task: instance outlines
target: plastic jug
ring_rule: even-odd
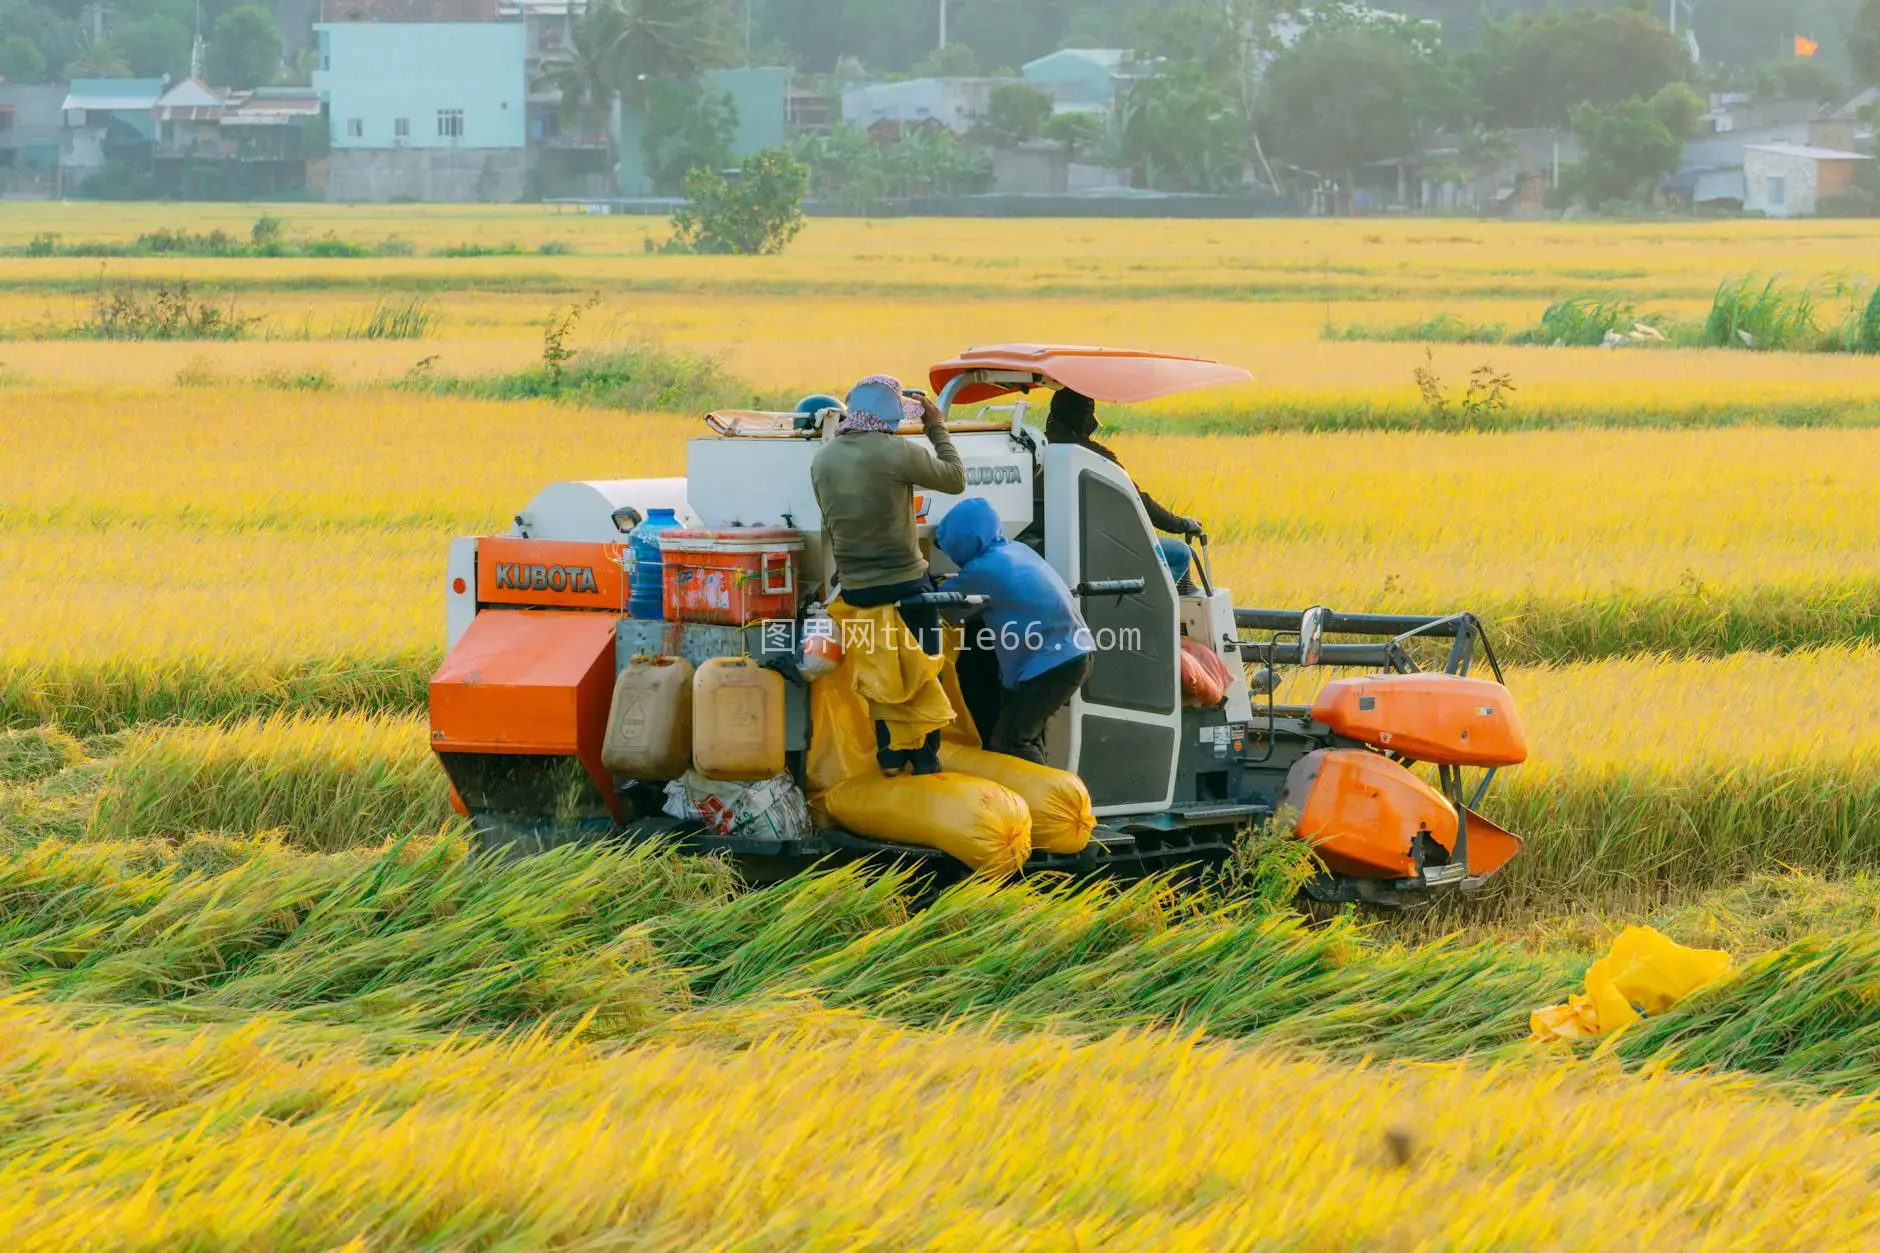
[[[664,781],[681,777],[691,765],[694,666],[681,656],[635,656],[617,677],[602,752],[602,764],[611,772],[635,780]]]
[[[770,777],[785,769],[785,685],[781,676],[748,658],[719,657],[707,661],[698,668],[693,683],[692,755],[695,768],[708,779],[752,781]]]
[[[628,606],[629,616],[638,619],[664,619],[664,566],[660,543],[660,534],[680,527],[674,508],[650,508],[646,517],[630,534],[629,547],[634,558]]]

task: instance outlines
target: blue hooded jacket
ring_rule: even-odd
[[[945,590],[989,597],[984,610],[984,625],[997,656],[1003,685],[1010,688],[1090,652],[1092,640],[1063,578],[1029,547],[1008,541],[1001,533],[996,512],[985,499],[972,496],[953,506],[936,526],[935,542],[961,572],[945,584]]]

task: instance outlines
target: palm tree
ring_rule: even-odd
[[[671,77],[691,81],[707,71],[730,63],[733,50],[727,35],[726,10],[723,0],[612,0],[622,6],[624,20],[620,38],[630,98],[633,94],[632,85],[652,78]]]
[[[95,37],[88,33],[80,36],[75,56],[66,68],[67,75],[73,77],[108,78],[129,76],[130,71],[122,56],[108,37]]]
[[[690,79],[729,61],[730,47],[724,35],[722,0],[589,0],[575,23],[569,47],[547,64],[537,78],[536,87],[559,91],[563,120],[579,122],[583,136],[602,136],[611,170],[620,158],[613,122],[617,103],[644,104],[649,79],[667,77]]]

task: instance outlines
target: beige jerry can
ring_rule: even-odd
[[[700,665],[693,680],[692,758],[695,768],[708,779],[727,781],[753,781],[771,777],[785,769],[785,685],[781,676],[748,658],[719,657]]]
[[[671,780],[682,776],[690,766],[693,737],[693,665],[681,656],[634,656],[616,679],[601,759],[608,771],[633,779],[655,781]]]

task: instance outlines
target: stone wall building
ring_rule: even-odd
[[[1873,159],[1860,153],[1788,144],[1752,145],[1744,150],[1744,209],[1776,218],[1813,215],[1824,197],[1853,186],[1861,167]]]

